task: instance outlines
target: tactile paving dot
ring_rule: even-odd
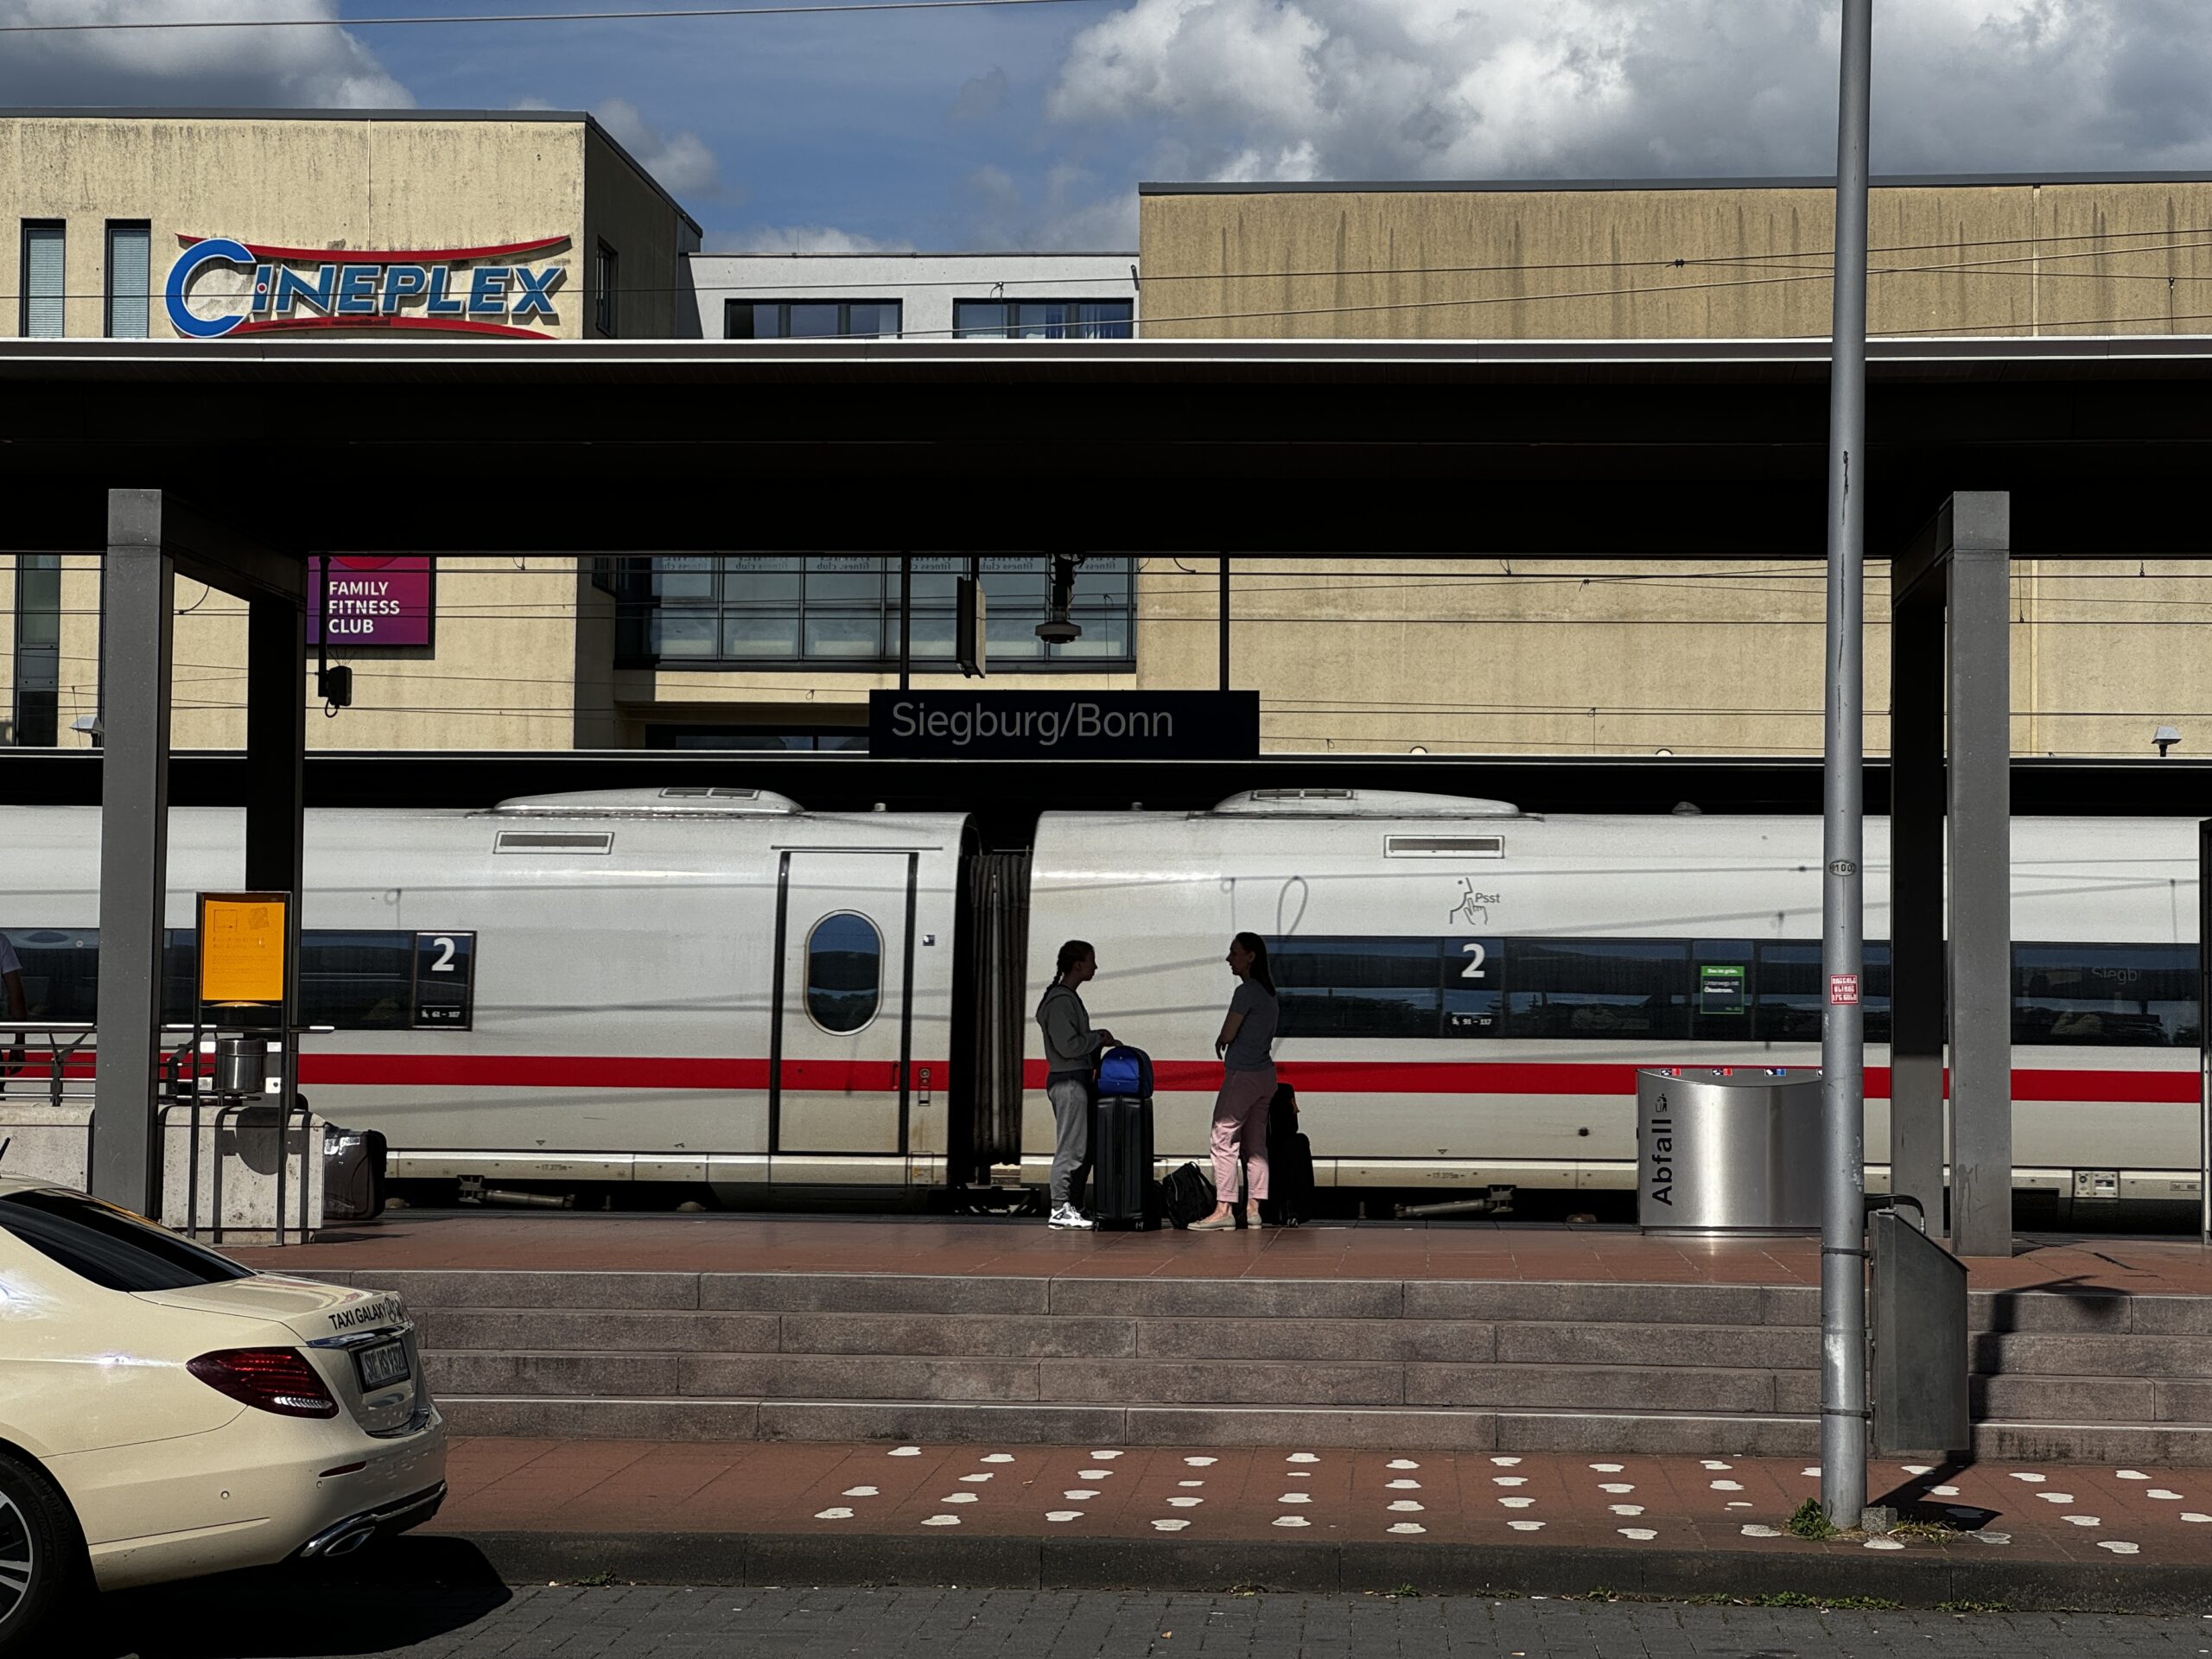
[[[1407,1478],[1385,1482],[1387,1490],[1421,1490],[1421,1483]],[[1518,1478],[1507,1478],[1497,1484],[1518,1485],[1521,1482]]]
[[[1402,1513],[1416,1512],[1423,1512],[1426,1507],[1419,1502],[1409,1500],[1398,1500],[1387,1504],[1387,1508],[1389,1511]]]
[[[1819,1477],[1821,1473],[1821,1468],[1818,1465],[1801,1469],[1801,1475],[1807,1477]]]
[[[994,1478],[993,1473],[988,1471],[963,1475],[958,1478],[964,1483],[976,1484],[987,1482]]]
[[[1956,1497],[1960,1495],[1960,1488],[1955,1485],[1936,1485],[1929,1488],[1930,1495],[1937,1497]]]
[[[2101,1524],[2101,1518],[2094,1516],[2069,1515],[2063,1518],[2069,1523],[2085,1528],[2095,1527]]]
[[[1186,1529],[1192,1523],[1186,1519],[1175,1518],[1173,1519],[1155,1519],[1151,1523],[1154,1529],[1163,1531],[1176,1531]]]
[[[2047,1502],[2061,1505],[2073,1503],[2075,1500],[2075,1496],[2069,1493],[2053,1491],[2045,1491],[2034,1494],[2037,1497]]]
[[[1618,1473],[1623,1470],[1624,1465],[1618,1463],[1593,1463],[1587,1465],[1592,1471],[1603,1473]]]
[[[1644,1512],[1644,1506],[1628,1503],[1618,1503],[1609,1506],[1611,1512],[1617,1515],[1626,1516],[1638,1516]]]
[[[1541,1529],[1545,1523],[1541,1521],[1516,1519],[1508,1521],[1509,1527],[1516,1530],[1530,1531]]]
[[[2034,1472],[2013,1471],[2010,1478],[2030,1484],[2040,1484],[2044,1482],[2047,1477],[2041,1473]]]
[[[1891,1550],[1903,1550],[1906,1546],[1900,1541],[1885,1537],[1876,1537],[1865,1540],[1863,1547],[1869,1549]]]
[[[1287,1455],[1284,1461],[1298,1464],[1306,1464],[1318,1463],[1320,1459],[1318,1455],[1308,1452],[1296,1452]]]
[[[1071,1501],[1084,1501],[1096,1498],[1100,1495],[1097,1491],[1090,1489],[1071,1489],[1064,1491],[1064,1497]]]
[[[1272,1522],[1274,1527],[1284,1528],[1304,1528],[1310,1525],[1308,1519],[1303,1516],[1288,1515],[1277,1516]]]
[[[2121,1469],[2115,1471],[2117,1478],[2133,1481],[2145,1481],[2152,1478],[2147,1474],[2130,1469]]]
[[[1202,1480],[1192,1479],[1178,1481],[1179,1487],[1188,1489],[1203,1487],[1205,1483]]]
[[[1702,1467],[1709,1471],[1726,1471],[1732,1468],[1732,1465],[1723,1459],[1700,1459]]]
[[[1046,1512],[1045,1518],[1050,1522],[1071,1522],[1081,1517],[1083,1511],[1063,1510]]]
[[[1420,1523],[1408,1522],[1397,1522],[1390,1525],[1386,1530],[1394,1534],[1424,1534],[1427,1529]]]
[[[939,1514],[925,1518],[920,1524],[931,1527],[948,1526],[956,1526],[960,1524],[960,1517],[948,1514]]]
[[[1214,1465],[1217,1461],[1216,1458],[1210,1456],[1186,1456],[1183,1460],[1187,1466],[1197,1467],[1207,1467]]]
[[[1656,1530],[1651,1529],[1623,1527],[1616,1529],[1620,1535],[1634,1540],[1647,1541],[1654,1538],[1657,1535]]]
[[[1599,1489],[1602,1491],[1618,1494],[1624,1494],[1636,1491],[1635,1484],[1619,1483],[1601,1483]]]
[[[1709,1482],[1711,1490],[1725,1491],[1739,1491],[1745,1489],[1740,1483],[1726,1479]]]
[[[1503,1467],[1512,1467],[1519,1465],[1523,1459],[1518,1456],[1493,1455],[1490,1459],[1494,1465]]]
[[[1514,1476],[1491,1478],[1494,1484],[1509,1488],[1516,1488],[1526,1484],[1527,1478]],[[1406,1483],[1410,1485],[1414,1483]]]
[[[872,1485],[860,1485],[844,1491],[841,1495],[849,1497],[872,1497],[879,1495],[879,1489]]]
[[[1387,1465],[1390,1470],[1416,1470],[1421,1466],[1418,1462],[1402,1459],[1389,1460]]]
[[[1929,1465],[1904,1465],[1900,1466],[1904,1472],[1916,1477],[1927,1474],[1932,1471],[1932,1467]]]
[[[893,1449],[887,1454],[893,1457],[913,1457],[921,1455],[921,1447],[907,1446]]]
[[[2010,1533],[1977,1531],[1968,1535],[1981,1543],[1992,1545],[2007,1544],[2012,1541]]]
[[[1726,1507],[1732,1510],[1755,1507],[1750,1501],[1732,1501],[1726,1503]]]
[[[1120,1450],[1094,1450],[1091,1455],[1096,1460],[1114,1460],[1123,1455]]]
[[[2133,1554],[2139,1553],[2139,1545],[2131,1542],[2112,1540],[2098,1541],[2099,1548],[2118,1554]]]
[[[2212,1514],[2192,1511],[2183,1511],[2179,1518],[2185,1522],[2201,1523],[2212,1522]]]
[[[1086,1469],[1077,1471],[1080,1479],[1091,1480],[1109,1478],[1112,1471],[1101,1469]]]
[[[2183,1495],[2171,1490],[2161,1488],[2146,1489],[2145,1497],[2156,1500],[2179,1501]]]
[[[940,1501],[948,1504],[963,1504],[974,1503],[979,1501],[978,1494],[963,1491],[944,1496]]]
[[[1746,1523],[1740,1529],[1742,1535],[1758,1538],[1772,1538],[1784,1535],[1781,1529],[1771,1526],[1759,1523]]]
[[[1312,1497],[1309,1493],[1294,1491],[1281,1494],[1277,1501],[1283,1503],[1298,1504],[1305,1504],[1312,1503]]]
[[[981,1459],[982,1462],[995,1464],[1011,1463],[1016,1460],[1012,1454],[996,1452],[984,1455]]]
[[[853,1517],[855,1511],[848,1507],[833,1507],[816,1513],[814,1518],[821,1520],[841,1520]]]
[[[1182,1508],[1192,1507],[1203,1504],[1204,1499],[1196,1497],[1179,1496],[1169,1497],[1166,1501],[1170,1506]]]
[[[1501,1505],[1511,1509],[1521,1509],[1534,1506],[1535,1499],[1524,1497],[1504,1497],[1498,1500]]]

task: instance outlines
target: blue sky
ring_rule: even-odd
[[[0,104],[545,105],[594,110],[701,219],[709,248],[1132,248],[1137,180],[1814,174],[1832,165],[1835,0],[1106,0],[1024,9],[716,20],[11,37],[0,48]],[[2212,12],[2202,0],[1878,0],[1875,166],[1896,172],[2212,168]],[[610,10],[638,0],[0,0],[0,22]]]

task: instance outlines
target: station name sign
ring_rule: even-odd
[[[542,327],[559,321],[554,297],[568,273],[563,264],[524,262],[567,245],[569,237],[556,236],[497,245],[417,251],[359,251],[284,247],[217,238],[181,237],[187,246],[170,268],[163,296],[169,321],[181,334],[198,340],[257,333],[340,329],[456,332],[532,339],[550,338]],[[201,311],[193,308],[202,277],[224,270],[247,273],[243,290],[201,295]],[[220,297],[222,309],[207,315],[207,300]]]
[[[919,759],[1119,760],[1226,760],[1254,757],[1259,749],[1259,698],[1256,691],[1103,692],[912,690],[870,693],[870,751],[880,757]]]

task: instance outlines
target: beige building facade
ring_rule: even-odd
[[[21,238],[0,331],[91,337],[139,330],[195,350],[165,290],[175,263],[210,238],[235,240],[251,258],[204,261],[182,300],[192,323],[340,327],[316,288],[328,264],[334,308],[363,254],[402,256],[356,279],[359,329],[430,326],[431,271],[442,264],[447,318],[518,338],[728,337],[734,293],[761,352],[769,329],[942,336],[935,312],[988,264],[823,272],[698,252],[696,225],[586,116],[564,114],[233,114],[0,113],[0,229]],[[1807,755],[1821,748],[1822,571],[1809,561],[1569,563],[1395,558],[1371,546],[1339,559],[1243,560],[1233,565],[1233,683],[1261,692],[1264,747],[1310,752]],[[1090,256],[1098,270],[1023,269],[1042,286],[1021,302],[1116,300],[1100,283],[1124,264],[1142,271],[1131,321],[1008,308],[1000,334],[1188,338],[1765,338],[1826,334],[1831,192],[1814,181],[1679,184],[1144,186],[1136,256]],[[868,550],[736,548],[709,554],[442,558],[419,639],[331,647],[355,672],[355,706],[310,726],[311,743],[347,748],[855,747],[865,741],[867,693],[897,684],[899,560]],[[1874,191],[1872,327],[1878,335],[2202,333],[2212,302],[2211,178],[1899,180]],[[2158,727],[2179,728],[2185,752],[2212,743],[2212,586],[2191,563],[2019,563],[2014,575],[2014,745],[2023,754],[2146,755]],[[1211,688],[1217,670],[1219,561],[1211,553],[1090,556],[1075,594],[1080,640],[1047,651],[1034,636],[1046,599],[1040,552],[988,550],[993,688]],[[23,553],[0,560],[0,743],[89,745],[99,725],[98,560]],[[219,749],[243,742],[244,615],[232,601],[187,587],[178,601],[175,744]],[[950,671],[953,584],[967,554],[917,556],[912,570],[916,671]],[[1886,571],[1875,564],[1868,597],[1868,746],[1886,748]],[[470,314],[477,270],[528,270],[490,285],[503,309]],[[290,313],[257,298],[264,282],[287,287]],[[524,287],[551,302],[516,315]]]

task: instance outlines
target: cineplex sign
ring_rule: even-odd
[[[542,326],[558,322],[554,297],[568,273],[562,264],[524,262],[566,246],[569,237],[556,236],[489,246],[410,251],[315,250],[253,244],[222,238],[180,238],[187,245],[170,269],[165,290],[167,314],[179,333],[195,340],[279,331],[389,329],[456,332],[533,339],[549,338]],[[249,273],[243,293],[210,284],[195,312],[193,301],[204,276],[223,271]],[[211,315],[210,301],[228,302]]]

